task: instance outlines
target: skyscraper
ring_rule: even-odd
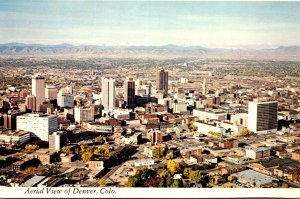
[[[67,132],[63,131],[57,131],[50,134],[49,135],[49,149],[54,150],[59,150],[57,151],[61,150],[62,147],[67,145],[68,139],[68,137]]]
[[[157,73],[157,81],[156,79],[157,86],[157,90],[162,91],[165,96],[168,94],[168,72],[163,70],[159,70]]]
[[[39,111],[39,107],[45,100],[45,78],[39,74],[37,74],[32,77],[32,96],[33,94],[36,98],[36,111]]]
[[[74,109],[74,115],[75,121],[79,123],[86,122],[93,122],[94,120],[95,111],[95,107],[94,106],[88,107],[80,107],[76,106]]]
[[[47,85],[45,89],[45,98],[50,100],[54,100],[57,99],[57,95],[58,91],[56,87],[55,86]]]
[[[27,109],[31,111],[31,112],[36,110],[36,97],[32,95],[28,95],[26,98],[25,102],[26,106]]]
[[[252,101],[254,102],[249,102],[248,107],[248,129],[253,132],[258,133],[276,132],[277,130],[277,122],[278,124],[277,117],[277,101],[267,102]]]
[[[102,81],[102,88],[101,86],[102,94],[102,104],[104,108],[105,112],[106,111],[115,107],[115,80],[111,78],[103,78]]]
[[[133,78],[130,78],[126,80],[124,86],[124,99],[126,103],[127,106],[131,107],[135,105],[135,81],[133,81]]]
[[[205,95],[206,95],[206,78],[204,78],[203,81],[202,90],[202,94]]]

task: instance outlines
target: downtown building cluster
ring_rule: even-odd
[[[261,95],[256,95],[245,89],[233,88],[211,88],[215,77],[211,72],[199,75],[202,83],[197,90],[185,86],[191,83],[188,77],[182,77],[175,82],[168,70],[157,70],[154,79],[137,79],[133,77],[126,77],[120,86],[116,78],[103,76],[99,77],[101,84],[96,88],[83,89],[70,85],[56,85],[46,84],[47,76],[36,74],[32,76],[31,91],[10,91],[3,95],[0,101],[1,116],[0,125],[0,141],[3,151],[9,151],[0,155],[4,164],[18,174],[7,177],[6,181],[0,182],[6,186],[44,186],[48,181],[48,186],[118,186],[150,186],[147,182],[130,183],[132,178],[136,177],[135,170],[147,168],[157,173],[161,168],[169,171],[172,178],[170,186],[179,182],[178,186],[201,187],[273,187],[298,186],[300,177],[300,154],[298,144],[300,143],[298,115],[286,110],[278,93],[287,94],[285,90],[276,90],[262,91]],[[18,93],[20,103],[12,103],[8,96],[13,93]],[[166,179],[153,177],[151,186],[159,186]],[[9,160],[16,154],[8,150],[18,150],[20,155],[13,161]],[[172,171],[170,163],[178,165],[179,169]],[[189,168],[190,173],[194,172],[195,176],[188,175],[184,171]],[[176,83],[181,86],[172,86]]]

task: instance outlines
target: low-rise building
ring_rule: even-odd
[[[238,135],[238,133],[246,127],[240,125],[236,125],[225,121],[212,120],[210,121],[200,121],[192,123],[197,127],[197,132],[204,133],[202,134],[209,135],[211,131],[212,132],[219,134],[220,136],[225,135]]]
[[[210,154],[203,154],[199,155],[191,155],[189,161],[194,164],[199,164],[206,163],[213,159],[215,159],[214,155]]]
[[[220,171],[219,171],[221,175],[229,175],[240,172],[246,169],[246,167],[242,165],[231,165],[229,166],[220,168]]]
[[[37,151],[30,154],[27,154],[27,158],[36,158],[40,160],[43,165],[48,165],[56,161],[58,161],[59,157],[57,151],[53,150],[45,149],[41,149],[37,150]]]
[[[26,143],[30,140],[31,136],[30,132],[25,131],[21,130],[2,130],[4,131],[0,131],[0,143],[2,143],[10,145],[21,145]]]
[[[291,159],[298,161],[300,161],[300,150],[298,150],[291,153]]]
[[[35,187],[42,181],[47,177],[45,176],[38,176],[37,175],[33,176],[33,177],[29,179],[25,182],[22,184],[21,183],[21,187]]]
[[[139,159],[134,161],[134,166],[137,167],[149,166],[153,165],[155,161],[154,160],[149,158],[150,159]]]
[[[277,181],[278,183],[278,179],[274,178],[264,174],[248,169],[231,175],[233,176],[241,183],[247,185],[251,187],[259,187],[272,186],[275,182],[275,185]]]
[[[105,166],[108,159],[105,157],[93,157],[92,160],[88,161],[88,168],[92,170],[102,170]]]
[[[246,153],[246,156],[247,158],[256,159],[268,157],[270,156],[270,152],[271,152],[270,148],[264,147],[258,147],[256,148],[247,148],[245,149]]]
[[[134,145],[142,143],[142,133],[138,133],[138,132],[130,136],[122,136],[120,139],[120,144],[136,144]]]
[[[228,119],[227,118],[227,113],[225,111],[218,109],[194,109],[193,112],[193,116],[195,116],[199,117],[200,120],[220,120],[220,121]]]

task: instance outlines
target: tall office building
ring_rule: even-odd
[[[105,111],[109,111],[107,110],[112,109],[115,107],[116,98],[115,97],[115,80],[111,78],[103,78],[102,81],[102,88],[101,86],[102,92],[102,104],[104,108]]]
[[[130,78],[126,80],[124,84],[125,84],[124,87],[124,99],[126,103],[127,106],[131,107],[135,105],[135,81],[133,81],[133,78]]]
[[[206,95],[206,78],[204,78],[203,81],[202,90],[202,94],[205,95]]]
[[[8,111],[8,113],[3,114],[3,128],[6,129],[16,130],[16,120],[17,116],[21,114],[22,113],[18,112]]]
[[[45,78],[39,74],[37,74],[32,77],[32,96],[33,94],[36,98],[36,111],[39,111],[39,107],[45,100]]]
[[[157,90],[162,91],[165,96],[168,94],[168,72],[163,70],[159,70],[157,73],[157,78],[156,82],[157,86]]]
[[[57,131],[58,127],[58,117],[55,115],[46,115],[42,113],[28,113],[23,115],[17,116],[17,129],[26,131],[31,132],[34,137],[37,137],[44,141],[48,141],[49,135],[51,133]]]
[[[264,102],[254,101],[248,103],[248,129],[256,133],[261,133],[276,132],[278,123],[277,118],[277,103],[276,101],[268,102]]]
[[[57,99],[57,95],[58,91],[56,87],[55,86],[47,85],[45,89],[45,98],[50,100],[54,100]]]
[[[67,132],[63,131],[56,131],[49,135],[49,149],[54,150],[61,150],[62,147],[67,145],[68,139],[68,137]]]
[[[93,122],[94,120],[95,111],[95,107],[94,106],[88,107],[80,107],[76,106],[74,109],[74,115],[75,121],[79,123],[86,122]]]
[[[26,108],[32,112],[36,110],[36,97],[32,95],[28,95],[25,100]]]
[[[73,106],[74,108],[74,97],[73,95],[68,93],[63,93],[65,92],[61,91],[57,94],[57,104],[58,106],[63,108],[68,107],[72,108]]]

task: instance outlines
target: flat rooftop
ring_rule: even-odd
[[[250,182],[252,184],[261,185],[270,183],[274,181],[278,181],[278,179],[271,177],[267,175],[262,174],[253,170],[247,169],[249,170],[245,170],[232,175],[243,180],[244,181]]]
[[[25,134],[29,133],[29,132],[21,130],[12,130],[6,129],[8,130],[4,130],[0,131],[0,135],[4,135],[13,136],[11,135],[16,136],[21,136]]]

